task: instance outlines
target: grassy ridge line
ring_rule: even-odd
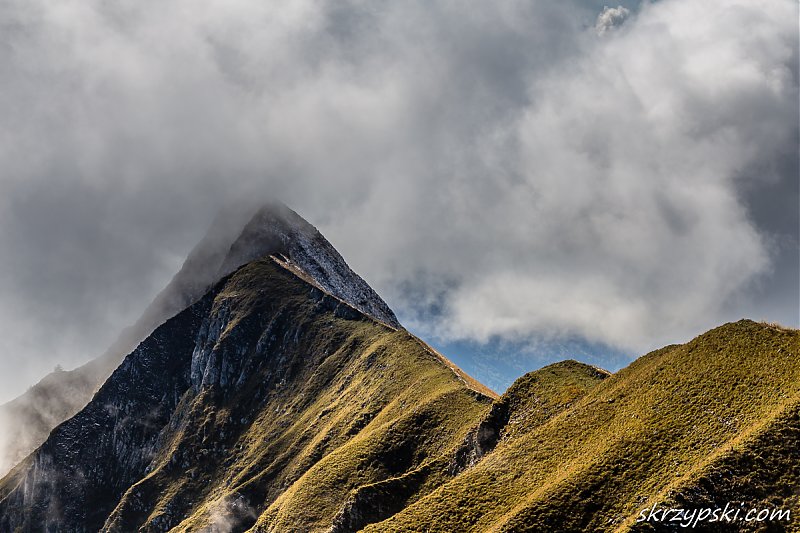
[[[458,377],[462,383],[471,389],[492,399],[498,399],[500,395],[465,372],[437,350],[416,336],[411,336],[426,350],[438,359]]]
[[[579,529],[611,530],[617,522],[647,505],[637,504],[638,495],[646,495],[648,503],[654,503],[653,495],[675,483],[675,476],[690,478],[707,456],[715,453],[727,443],[740,441],[750,430],[750,426],[758,427],[797,394],[800,381],[800,343],[797,331],[776,328],[748,320],[719,327],[687,343],[649,358],[650,376],[637,386],[646,394],[636,395],[637,382],[632,381],[626,392],[642,404],[638,407],[660,408],[667,416],[650,417],[646,427],[656,429],[673,424],[675,428],[646,437],[627,430],[618,451],[612,446],[596,464],[588,463],[582,474],[550,491],[539,492],[527,502],[515,517],[506,519],[501,530],[525,531],[526,524],[546,524],[545,517]],[[620,409],[637,408],[623,399],[616,404]],[[595,494],[576,496],[586,487],[596,487]],[[668,367],[674,378],[661,376]],[[651,365],[659,359],[670,366]],[[618,465],[623,465],[619,472],[612,472]],[[558,509],[572,509],[571,514]],[[605,493],[605,498],[594,496]]]
[[[502,427],[495,428],[504,436],[498,448],[502,449],[515,434],[523,434],[549,424],[563,416],[570,406],[580,401],[587,392],[596,387],[610,375],[607,371],[573,361],[565,361],[550,365],[539,370],[529,373],[517,380],[499,400],[494,403],[493,410],[498,407],[509,410]],[[483,511],[482,504],[492,505],[494,498],[483,478],[474,483],[475,471],[484,468],[490,479],[495,479],[502,468],[520,468],[503,460],[487,468],[498,455],[492,452],[473,468],[461,474],[450,483],[443,485],[426,497],[411,505],[397,516],[365,528],[367,532],[402,531],[415,531],[430,527],[430,531],[465,531],[464,525],[479,520]],[[448,502],[446,511],[455,512],[454,517],[439,529],[423,521],[418,522],[413,518],[406,520],[403,515],[410,514],[428,518],[437,514],[442,507],[431,506],[431,500],[442,497],[449,486],[455,483],[460,483],[467,487],[467,494]],[[477,498],[480,504],[474,505]]]
[[[418,337],[408,333],[415,339],[429,352],[446,366],[468,387],[492,399],[496,399],[500,396],[494,391],[469,375],[438,351]],[[348,303],[327,292],[314,278],[306,273],[299,267],[288,260],[272,255],[270,257],[275,263],[305,282],[313,286],[351,308],[355,311],[360,313],[362,312],[354,308]],[[395,331],[398,329],[391,325],[371,316],[366,317]]]
[[[646,503],[639,500],[650,497],[689,473],[718,447],[740,436],[759,421],[772,414],[800,389],[800,345],[797,332],[745,321],[716,328],[684,345],[670,347],[650,353],[598,385],[568,409],[532,430],[504,440],[477,465],[381,525],[385,531],[402,531],[411,528],[427,528],[431,531],[549,531],[611,530]]]

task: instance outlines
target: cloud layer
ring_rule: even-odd
[[[797,223],[752,200],[763,190],[796,192],[798,72],[796,3],[788,0],[692,1],[674,0],[609,9],[583,2],[381,2],[302,0],[279,4],[249,0],[197,2],[1,0],[0,11],[0,241],[0,376],[16,368],[15,380],[2,383],[10,392],[60,361],[65,367],[100,353],[170,277],[223,203],[245,194],[278,195],[317,225],[409,324],[425,334],[447,339],[581,338],[637,351],[683,338],[726,319],[755,312],[797,325],[790,297],[765,306],[763,294],[785,294],[774,280],[796,279]]]

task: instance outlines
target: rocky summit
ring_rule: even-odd
[[[131,327],[122,332],[116,342],[101,356],[74,370],[53,372],[15,400],[0,406],[0,426],[18,428],[14,433],[0,434],[0,476],[44,442],[51,430],[75,414],[89,402],[93,395],[128,354],[158,326],[202,297],[217,281],[249,261],[268,256],[279,257],[283,264],[308,281],[376,319],[394,327],[400,327],[394,313],[366,282],[353,272],[333,246],[310,224],[282,203],[272,203],[247,209],[227,208],[220,212],[202,240],[192,250],[180,270]]]
[[[102,386],[72,380],[89,398],[41,425],[53,429],[0,482],[0,532],[357,532],[674,531],[681,527],[665,521],[640,521],[642,511],[657,506],[677,508],[723,507],[790,509],[791,517],[770,522],[697,523],[693,529],[711,531],[800,530],[796,516],[800,475],[800,331],[746,320],[720,326],[687,343],[655,350],[614,374],[570,359],[526,374],[499,397],[400,326],[393,312],[315,228],[284,206],[272,205],[237,216],[241,223],[218,222],[139,323],[140,340],[108,377],[95,373]]]

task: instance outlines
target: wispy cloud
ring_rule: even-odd
[[[595,27],[597,34],[601,36],[623,24],[630,14],[630,10],[622,6],[612,7],[604,6],[603,11],[598,15]]]

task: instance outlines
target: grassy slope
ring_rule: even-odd
[[[745,471],[748,460],[735,457],[753,455],[753,444],[764,431],[787,432],[785,425],[775,417],[789,417],[800,396],[800,332],[742,320],[713,330],[686,344],[653,351],[591,389],[571,405],[543,423],[518,432],[511,431],[483,461],[392,518],[373,527],[371,531],[597,531],[626,529],[640,510],[680,488],[699,484],[728,458]],[[761,494],[781,494],[780,487],[797,486],[798,451],[786,445],[776,452],[784,457],[775,463],[790,474],[762,480]]]
[[[232,317],[221,342],[241,343],[235,336],[253,327],[253,317],[265,314],[259,307],[265,293],[280,299],[282,309],[270,319],[281,323],[269,326],[281,336],[271,357],[280,357],[281,366],[253,364],[252,374],[233,394],[212,389],[186,393],[173,419],[174,430],[158,452],[151,471],[127,491],[106,524],[111,531],[153,530],[178,524],[174,531],[194,531],[211,526],[241,530],[256,523],[257,530],[296,531],[321,531],[327,528],[356,488],[404,475],[430,463],[440,465],[489,405],[491,399],[471,389],[419,341],[404,331],[396,331],[353,312],[344,318],[335,312],[320,312],[318,303],[306,296],[311,287],[267,261],[245,267],[231,279],[215,301],[215,308],[234,301]],[[413,482],[394,508],[429,491],[446,479],[442,467]],[[362,517],[361,521],[382,518],[386,516]]]
[[[748,522],[714,523],[714,530],[730,532],[770,530],[779,531],[800,531],[800,522],[797,515],[800,498],[798,483],[800,479],[800,401],[795,400],[775,416],[767,419],[739,438],[721,453],[715,455],[704,465],[671,487],[658,498],[660,508],[712,509],[724,507],[724,503],[730,503],[734,508],[755,509],[789,509],[792,514],[792,521],[775,521],[771,523]],[[636,522],[636,517],[631,516],[619,527],[618,531],[661,531],[674,530],[669,524],[654,522]]]

